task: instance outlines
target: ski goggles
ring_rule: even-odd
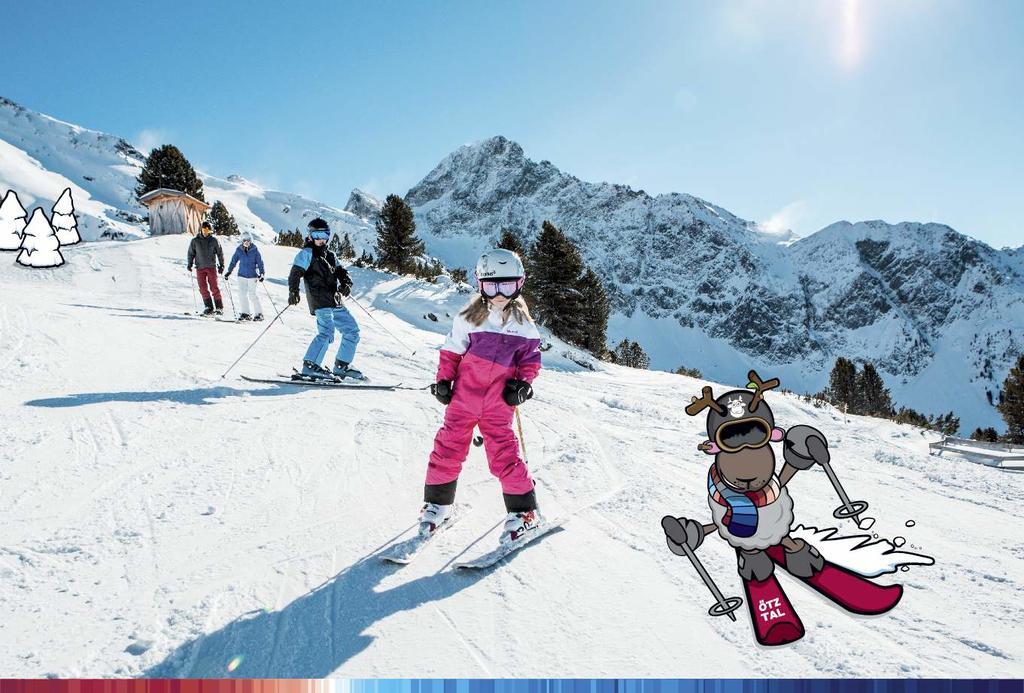
[[[314,240],[329,240],[329,232],[322,230],[314,230],[309,232],[309,236]]]
[[[525,277],[521,277],[517,279],[483,280],[478,280],[479,290],[485,297],[492,298],[501,295],[510,299],[516,298],[519,294],[525,282]]]
[[[745,448],[757,449],[763,447],[770,442],[772,434],[772,427],[763,419],[751,417],[725,423],[720,426],[715,433],[715,442],[722,451],[729,452],[737,452]]]

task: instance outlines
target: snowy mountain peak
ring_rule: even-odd
[[[762,227],[710,202],[684,193],[650,195],[621,184],[584,182],[547,162],[528,159],[519,145],[501,136],[461,147],[449,155],[405,195],[430,251],[451,266],[470,267],[477,254],[509,228],[529,243],[548,219],[577,243],[586,261],[603,279],[613,306],[608,335],[610,344],[625,338],[641,342],[657,368],[698,367],[707,377],[726,379],[739,363],[778,375],[789,389],[814,393],[826,385],[837,355],[877,365],[898,403],[935,414],[954,409],[965,427],[1001,424],[985,393],[995,394],[1012,361],[1024,348],[1024,285],[1020,279],[1021,254],[995,250],[940,223],[837,222],[804,239],[787,229]]]
[[[376,197],[357,188],[353,189],[343,211],[348,212],[361,219],[367,220],[375,218],[379,213],[382,207],[382,201]]]

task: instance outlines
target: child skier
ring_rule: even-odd
[[[296,305],[300,302],[299,281],[303,278],[310,313],[316,317],[318,331],[309,346],[304,357],[301,374],[306,377],[323,379],[344,378],[363,379],[363,374],[349,366],[354,358],[359,338],[359,327],[347,309],[342,304],[342,297],[350,294],[352,283],[348,273],[337,258],[326,246],[331,234],[327,221],[316,217],[308,225],[308,237],[303,247],[294,259],[289,278],[289,305]],[[325,369],[321,364],[334,337],[335,329],[342,335],[341,343],[332,370]]]
[[[191,274],[194,264],[197,270],[197,281],[205,308],[203,315],[223,314],[223,303],[216,276],[224,272],[224,258],[222,249],[219,242],[212,234],[211,222],[203,221],[200,234],[193,238],[189,246],[187,257],[187,269]]]
[[[264,320],[260,300],[256,290],[257,282],[264,282],[265,268],[259,249],[254,245],[250,232],[244,232],[241,236],[241,243],[236,249],[224,277],[225,281],[229,280],[235,265],[239,265],[238,291],[240,310],[239,320],[245,321],[249,320],[258,321]],[[255,312],[250,313],[250,301]]]
[[[536,501],[533,481],[519,453],[519,445],[512,428],[514,408],[534,396],[531,384],[541,368],[540,335],[520,294],[525,280],[523,264],[515,253],[501,248],[484,252],[477,263],[476,276],[480,293],[456,316],[450,333],[441,349],[436,381],[430,391],[447,408],[443,425],[436,436],[427,471],[423,506],[420,516],[420,535],[429,536],[448,519],[453,505],[457,481],[472,440],[474,427],[478,426],[482,435],[491,473],[501,481],[507,515],[500,540],[502,544],[517,541],[540,528],[542,521]]]

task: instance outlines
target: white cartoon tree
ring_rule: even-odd
[[[42,208],[37,207],[33,212],[29,222],[25,229],[21,244],[21,251],[16,259],[18,263],[25,266],[37,268],[57,267],[64,264],[64,259],[59,249],[60,245],[55,232]]]
[[[66,246],[79,243],[81,239],[77,227],[77,220],[75,216],[75,210],[70,188],[66,188],[51,210],[52,216],[51,222],[61,246]]]
[[[27,214],[14,190],[9,190],[0,204],[0,250],[13,251],[20,249],[24,230],[27,224],[26,219]]]

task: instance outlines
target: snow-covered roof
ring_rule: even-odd
[[[178,190],[163,188],[159,188],[142,195],[139,199],[140,203],[147,206],[147,207],[161,199],[167,197],[178,197],[183,198],[186,203],[202,208],[203,210],[208,209],[211,205]]]

